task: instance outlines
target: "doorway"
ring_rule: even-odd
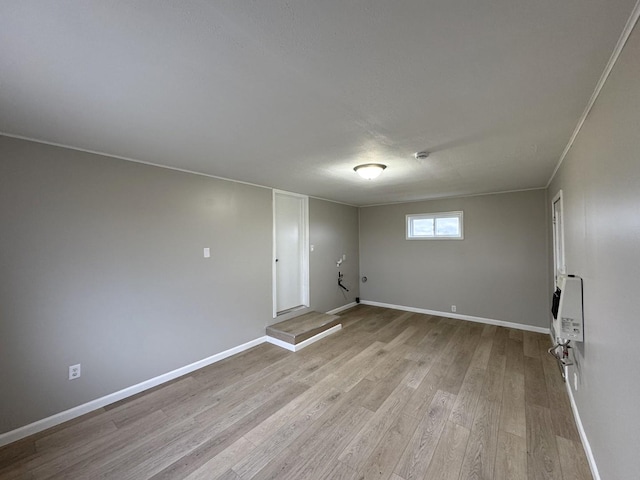
[[[309,285],[308,228],[308,196],[274,190],[273,195],[274,234],[273,265],[273,310],[274,318],[298,308],[309,306]]]
[[[562,190],[560,190],[553,200],[552,205],[553,244],[554,264],[554,286],[557,287],[558,283],[558,275],[566,273],[564,239],[564,220],[563,211]]]

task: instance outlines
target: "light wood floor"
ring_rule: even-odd
[[[553,359],[546,354],[548,336],[504,328],[360,305],[342,315],[343,330],[294,354],[267,343],[157,388],[1,449],[0,454],[0,479],[8,479],[224,479],[333,479],[489,479],[493,480],[546,479],[580,480],[592,479],[570,409],[567,394]]]

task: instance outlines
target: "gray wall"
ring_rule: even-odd
[[[640,376],[637,372],[640,331],[640,103],[640,31],[637,25],[575,142],[549,187],[548,198],[552,199],[562,188],[565,219],[565,250],[568,273],[583,277],[584,301],[585,342],[577,347],[577,368],[568,372],[572,384],[574,370],[579,376],[579,388],[573,394],[602,479],[623,479],[638,478],[640,443]]]
[[[309,203],[309,219],[310,223],[309,232],[310,244],[314,246],[314,251],[310,253],[310,305],[313,310],[324,312],[329,311],[355,301],[359,293],[358,274],[359,270],[358,209],[351,206],[310,198]],[[349,292],[342,290],[337,283],[339,271],[344,274],[343,284],[348,288]],[[340,268],[335,267],[337,260],[341,258],[343,254],[347,255]]]
[[[264,335],[264,326],[272,321],[271,259],[272,253],[272,190],[196,175],[0,136],[0,386],[0,434],[192,363]],[[311,203],[311,237],[318,247],[311,264],[311,305],[326,310],[348,303],[336,290],[325,261],[343,251],[349,255],[349,278],[357,276],[357,219],[357,209],[314,199]],[[82,363],[82,379],[67,381],[69,364]],[[211,247],[211,258],[203,259],[203,247]]]
[[[362,299],[450,313],[451,305],[456,305],[458,314],[468,315],[541,327],[549,327],[546,202],[544,190],[458,198],[360,208],[361,273],[369,278],[361,287]],[[405,214],[456,211],[464,211],[464,240],[405,240]]]

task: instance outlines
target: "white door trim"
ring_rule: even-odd
[[[301,223],[301,230],[302,234],[299,239],[301,244],[301,252],[302,305],[309,308],[309,219],[308,196],[300,194],[274,189],[272,190],[272,221],[273,225],[272,238],[272,288],[273,318],[277,317],[277,284],[276,257],[277,253],[276,248],[276,195],[285,195],[300,198],[303,202],[303,209]]]
[[[566,267],[565,246],[564,237],[565,239],[564,224],[563,190],[559,190],[557,194],[554,197],[551,203],[552,223],[552,238],[553,260],[554,289],[557,286],[557,274],[556,276],[558,261],[556,250],[556,243],[558,243],[558,239],[556,237],[556,229],[555,206],[556,202],[559,202],[559,209],[561,213],[557,227],[561,232],[559,244],[558,246],[561,252],[563,263],[560,269],[560,273],[566,273]]]

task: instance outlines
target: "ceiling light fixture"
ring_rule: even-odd
[[[380,175],[383,170],[387,168],[384,164],[371,163],[369,164],[364,164],[354,167],[354,171],[355,171],[362,177],[368,180],[374,179]]]

